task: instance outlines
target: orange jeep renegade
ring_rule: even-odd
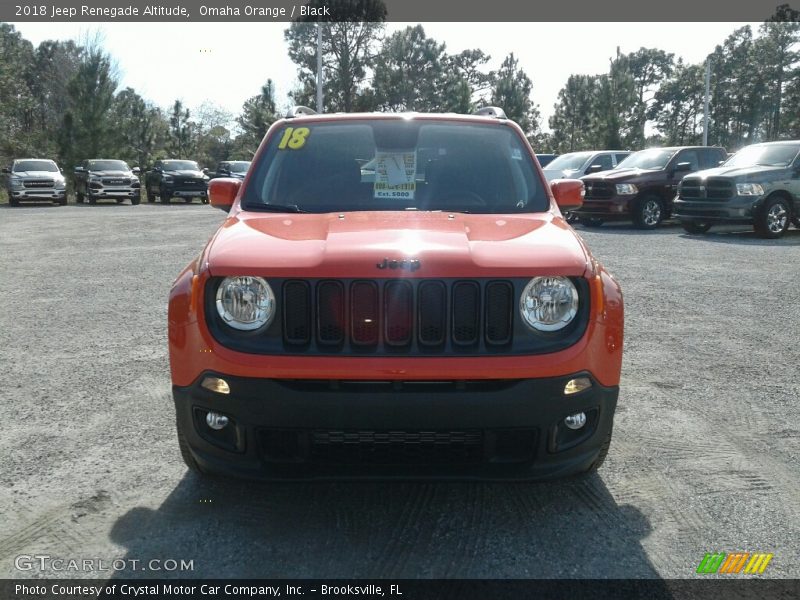
[[[169,300],[169,348],[179,445],[185,462],[192,470],[272,479],[390,477],[539,479],[596,470],[608,453],[621,369],[624,307],[619,286],[564,220],[560,210],[578,208],[582,201],[582,182],[560,179],[548,185],[522,130],[498,108],[486,108],[471,116],[448,114],[356,114],[320,115],[299,106],[270,128],[245,179],[212,179],[209,202],[229,215],[199,256],[176,278]]]

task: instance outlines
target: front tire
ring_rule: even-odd
[[[604,220],[600,218],[593,218],[579,217],[579,223],[587,227],[592,228],[598,228],[602,226],[604,222]]]
[[[88,203],[91,205],[96,205],[98,199],[90,194],[88,196]]]
[[[79,192],[77,193],[76,194],[76,202],[79,204],[83,204],[84,202],[84,194]]]
[[[167,193],[163,187],[159,189],[159,194],[160,202],[163,204],[169,204],[171,196]]]
[[[777,196],[767,200],[757,214],[754,225],[754,229],[759,236],[768,239],[775,239],[781,237],[789,227],[791,218],[791,211],[787,200],[781,196]]]
[[[685,221],[681,221],[681,225],[684,230],[688,233],[694,235],[698,235],[703,234],[707,232],[711,229],[712,225],[709,223],[701,222]]]
[[[141,201],[141,197],[140,196],[136,196],[131,198],[131,204],[132,206],[139,205]]]
[[[651,230],[656,228],[663,221],[664,215],[664,208],[661,199],[654,195],[647,195],[637,202],[634,209],[633,220],[636,227],[640,229]]]

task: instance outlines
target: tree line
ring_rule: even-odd
[[[450,53],[445,44],[428,36],[421,24],[386,34],[386,9],[381,0],[326,0],[348,7],[349,20],[321,23],[325,112],[402,111],[469,113],[484,105],[499,105],[521,126],[537,151],[561,153],[585,149],[638,149],[652,145],[685,145],[702,143],[705,64],[689,64],[662,49],[645,48],[611,57],[607,74],[569,76],[559,94],[547,131],[543,131],[540,110],[534,101],[534,83],[511,52],[495,71],[487,68],[492,58],[479,48]],[[222,160],[250,159],[269,126],[279,117],[274,82],[268,79],[258,93],[246,100],[237,116],[207,101],[192,112],[178,99],[167,110],[154,105],[130,87],[121,89],[113,57],[104,52],[100,40],[46,41],[35,47],[9,24],[0,23],[0,163],[22,156],[53,157],[68,168],[88,157],[117,157],[145,167],[166,156],[193,158],[207,166]],[[709,142],[734,150],[751,142],[800,137],[800,12],[783,5],[754,32],[749,25],[735,30],[707,57],[711,64],[709,122]],[[290,59],[297,65],[298,81],[288,97],[292,104],[316,105],[317,22],[296,20],[284,32]]]

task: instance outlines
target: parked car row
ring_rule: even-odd
[[[174,197],[182,198],[187,203],[198,197],[202,203],[207,203],[207,186],[210,179],[222,177],[244,178],[250,165],[250,161],[221,161],[213,173],[208,169],[201,169],[196,161],[168,159],[156,161],[153,169],[144,173],[144,191],[140,180],[141,172],[139,167],[130,167],[125,161],[112,159],[86,159],[73,169],[76,202],[93,204],[102,199],[111,199],[119,203],[129,200],[132,205],[140,205],[143,190],[149,203],[158,200],[166,204]],[[3,169],[10,204],[15,207],[22,201],[35,201],[50,200],[62,205],[67,205],[67,188],[63,170],[51,159],[15,159],[11,166]]]
[[[760,236],[770,238],[780,237],[793,223],[800,228],[800,141],[781,141],[750,145],[732,156],[722,147],[689,146],[646,149],[632,154],[613,151],[572,153],[561,155],[543,170],[548,180],[563,178],[580,178],[584,183],[585,194],[583,206],[565,216],[571,221],[578,220],[587,227],[598,227],[607,221],[630,220],[640,229],[653,229],[669,218],[676,218],[689,234],[704,234],[715,224],[725,223],[750,224]]]

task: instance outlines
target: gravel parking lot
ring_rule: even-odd
[[[799,577],[800,557],[800,231],[793,229],[781,240],[765,241],[744,230],[716,230],[704,237],[689,237],[676,225],[645,233],[622,224],[580,231],[596,255],[622,283],[626,302],[625,360],[614,438],[607,463],[597,476],[546,484],[458,483],[314,483],[267,485],[225,480],[206,482],[186,473],[177,449],[167,360],[166,301],[171,282],[224,218],[222,213],[205,205],[130,205],[0,208],[0,390],[3,424],[0,451],[0,577],[39,577],[59,574],[50,569],[16,570],[16,556],[42,554],[62,558],[130,559],[123,575],[218,577],[651,577],[690,578],[706,552],[754,551],[775,553],[763,577]],[[139,570],[130,560],[193,560],[191,572]],[[97,577],[96,571],[66,575]]]

